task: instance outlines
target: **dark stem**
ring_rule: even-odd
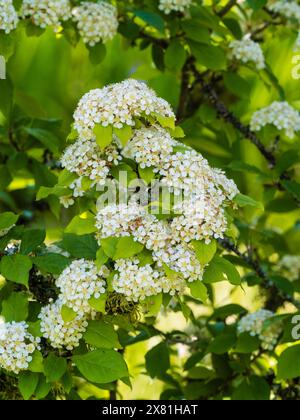
[[[237,4],[237,0],[229,0],[227,4],[217,13],[219,15],[217,16],[223,17]]]

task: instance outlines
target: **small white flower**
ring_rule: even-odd
[[[262,342],[262,347],[267,350],[272,351],[276,345],[277,342],[282,329],[280,325],[276,323],[264,330],[264,322],[270,319],[276,315],[272,312],[267,310],[262,309],[252,314],[249,314],[242,318],[238,325],[238,333],[241,334],[247,331],[252,336],[258,337]]]
[[[286,102],[280,102],[275,101],[271,105],[260,110],[254,113],[251,119],[250,126],[252,131],[259,131],[264,127],[268,125],[273,125],[279,130],[285,132],[286,136],[290,138],[294,138],[296,132],[300,131],[300,115],[298,111],[291,106]]]
[[[133,79],[129,79],[122,82],[107,86],[102,89],[95,89],[83,96],[79,103],[74,115],[74,127],[78,132],[81,139],[91,139],[93,136],[93,131],[96,124],[99,124],[105,127],[111,125],[117,128],[122,128],[126,125],[134,127],[136,123],[135,119],[145,116],[156,115],[175,118],[174,114],[169,104],[161,98],[157,97],[154,91],[147,87],[145,83]]]
[[[163,271],[153,268],[148,264],[144,266],[139,266],[139,259],[134,259],[118,260],[115,264],[115,269],[118,273],[114,276],[113,283],[113,287],[116,292],[124,295],[128,301],[138,302],[144,300],[148,297],[157,295],[163,292],[165,293],[169,293],[173,296],[179,293],[183,293],[186,286],[184,281],[181,277],[175,278],[171,280],[167,278]]]
[[[79,315],[83,316],[92,312],[92,310],[89,304],[89,300],[93,297],[99,297],[106,292],[106,283],[105,279],[109,276],[109,270],[104,266],[100,269],[97,268],[94,262],[82,259],[71,262],[73,263],[65,269],[56,281],[56,284],[60,290],[59,298],[63,304],[70,308]]]
[[[300,20],[300,8],[299,4],[295,1],[292,1],[280,0],[268,6],[270,10],[281,15],[290,20],[294,20],[298,21],[299,24]]]
[[[72,10],[73,19],[77,24],[79,32],[83,39],[84,43],[90,46],[94,46],[101,41],[104,43],[114,38],[117,33],[118,25],[118,15],[116,7],[104,1],[97,2],[99,3],[85,2],[80,4],[80,6],[76,7]]]
[[[23,370],[27,370],[32,359],[32,353],[39,348],[40,339],[32,336],[28,331],[28,325],[24,322],[14,322],[6,323],[1,320],[0,327],[0,367],[16,374]]]
[[[276,269],[284,271],[284,275],[291,281],[295,281],[300,279],[300,256],[294,255],[286,255],[281,259],[277,265]]]
[[[63,304],[62,300],[58,300],[54,303],[52,302],[48,305],[42,308],[39,317],[41,321],[41,330],[44,338],[48,339],[52,347],[59,349],[65,348],[68,350],[72,350],[80,345],[79,343],[88,325],[87,318],[80,315],[77,315],[73,321],[67,322],[63,321],[61,313]]]
[[[179,12],[183,13],[187,11],[192,4],[194,0],[159,0],[159,9],[163,11],[164,13],[168,15],[172,12]]]
[[[7,35],[8,34],[15,29],[16,29],[18,22],[18,16],[13,4],[13,0],[0,0],[0,31],[4,31]]]
[[[257,69],[260,70],[264,69],[266,67],[264,55],[260,45],[249,38],[245,38],[242,40],[235,40],[231,42],[229,46],[230,50],[230,56],[235,59],[245,64],[250,63],[254,63]]]
[[[53,27],[54,31],[57,32],[60,30],[63,21],[67,21],[71,16],[71,6],[69,0],[23,0],[23,6],[22,4],[21,14],[22,18],[29,18],[33,24],[40,27],[44,29],[48,27]]]

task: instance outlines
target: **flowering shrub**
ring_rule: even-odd
[[[299,152],[300,119],[297,81],[292,79],[292,56],[297,50],[299,27],[299,3],[278,1],[211,2],[163,0],[97,1],[0,0],[0,54],[7,62],[7,79],[0,79],[0,399],[134,399],[277,400],[299,399],[299,296],[300,290],[299,205],[300,201]]]

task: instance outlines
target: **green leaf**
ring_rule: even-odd
[[[170,44],[166,51],[165,56],[165,64],[167,68],[171,70],[178,71],[182,68],[185,62],[186,58],[186,52],[184,47],[181,42],[177,39],[174,39]]]
[[[282,181],[282,184],[286,189],[288,191],[298,198],[300,199],[300,184],[294,181]]]
[[[38,267],[42,272],[56,275],[60,275],[66,267],[67,268],[70,264],[70,260],[64,256],[63,255],[51,253],[52,254],[49,254],[32,258],[32,261],[36,267]]]
[[[196,253],[197,257],[200,262],[202,266],[209,264],[214,257],[216,253],[217,249],[217,244],[215,240],[213,240],[208,244],[206,244],[205,241],[192,241],[192,245]]]
[[[130,258],[138,254],[143,250],[144,246],[136,241],[131,237],[127,237],[117,238],[112,237],[108,238],[101,239],[101,245],[103,250],[107,256],[115,260],[121,259]]]
[[[103,315],[106,311],[106,304],[107,296],[108,295],[104,294],[99,297],[101,298],[95,299],[97,298],[93,297],[89,300],[89,305],[98,312],[103,313]]]
[[[19,216],[18,216],[13,213],[10,212],[0,213],[0,231],[3,230],[11,228],[18,220]]]
[[[239,334],[238,339],[236,345],[235,350],[237,353],[246,354],[252,353],[257,350],[258,350],[260,346],[260,342],[259,338],[255,337],[253,337],[248,333],[244,333],[240,335]]]
[[[246,0],[247,4],[254,10],[256,11],[262,8],[263,7],[267,4],[268,0]]]
[[[175,130],[175,119],[172,117],[166,117],[157,114],[156,116],[157,120],[162,127],[165,128],[173,130]]]
[[[96,137],[96,141],[101,150],[103,150],[108,146],[111,144],[113,137],[113,128],[114,127],[110,126],[105,127],[100,124],[95,125],[95,126],[93,131]]]
[[[36,351],[32,354],[32,360],[29,365],[28,370],[35,373],[43,373],[44,369],[43,361],[43,357],[41,353],[42,352]]]
[[[189,289],[190,287],[191,294],[194,298],[199,299],[204,303],[208,300],[208,291],[206,286],[199,280],[191,283],[188,283]]]
[[[139,18],[149,25],[161,32],[165,31],[164,30],[164,21],[162,17],[159,14],[142,10],[136,10],[133,12],[135,16]]]
[[[279,380],[289,380],[300,377],[300,362],[299,364],[300,356],[300,345],[297,345],[290,347],[283,352],[280,356],[278,362],[278,371],[277,376]]]
[[[241,285],[241,278],[239,273],[235,266],[227,260],[219,256],[215,256],[211,263],[205,271],[203,281],[209,284],[219,282],[225,280],[224,274],[230,283],[234,285]]]
[[[61,309],[61,314],[62,318],[65,323],[68,323],[72,321],[77,317],[77,313],[71,308],[65,305],[63,305]]]
[[[61,146],[59,138],[58,138],[51,132],[40,128],[24,127],[24,131],[32,137],[39,141],[45,148],[49,150],[54,153],[54,154],[59,153],[60,147]]]
[[[21,293],[13,292],[7,299],[2,302],[2,316],[5,318],[6,322],[11,322],[13,321],[18,322],[25,321],[28,316],[28,299],[26,295]]]
[[[67,360],[61,357],[57,357],[54,353],[50,353],[44,361],[44,372],[48,383],[49,382],[56,382],[60,380],[61,378],[65,373],[67,369]]]
[[[72,194],[72,190],[66,187],[60,186],[56,185],[58,186],[52,187],[41,187],[38,192],[36,197],[37,201],[39,201],[47,198],[52,195],[59,197],[68,196],[70,196]]]
[[[26,255],[31,253],[33,251],[40,245],[43,243],[46,237],[46,233],[45,230],[35,229],[31,229],[33,230],[25,230],[24,235],[23,233],[22,240],[20,250],[21,253]]]
[[[257,208],[261,210],[264,210],[264,207],[262,203],[258,202],[250,197],[242,194],[238,194],[233,200],[233,202],[237,204],[240,207],[244,207],[249,206]]]
[[[203,44],[210,44],[210,33],[208,29],[202,26],[200,22],[195,19],[191,19],[187,20],[182,20],[181,25],[187,37],[191,40],[199,42]]]
[[[89,56],[90,60],[93,65],[97,65],[99,64],[105,59],[107,52],[106,48],[104,44],[100,42],[101,43],[99,43],[92,47],[88,47],[89,52]]]
[[[64,250],[70,253],[71,256],[75,258],[84,258],[94,260],[96,259],[96,254],[99,247],[94,235],[90,234],[91,235],[80,235],[80,236],[72,234],[64,234],[62,242],[59,243],[59,246]]]
[[[133,134],[132,127],[127,125],[124,125],[124,127],[120,129],[116,128],[114,128],[114,132],[117,136],[121,142],[124,148],[132,137]]]
[[[24,399],[25,400],[29,400],[35,392],[39,379],[39,375],[35,373],[31,372],[21,372],[19,375],[19,381],[18,383],[19,389]]]
[[[58,186],[65,187],[69,187],[78,177],[78,175],[69,171],[66,169],[64,169],[64,170],[60,172],[58,179]]]
[[[232,396],[232,400],[259,401],[266,400],[270,400],[270,388],[267,382],[263,378],[255,376],[251,376],[244,379],[242,383],[237,387]]]
[[[251,91],[251,87],[247,81],[237,74],[232,72],[226,72],[224,75],[224,81],[225,85],[232,93],[241,98],[245,98],[245,99],[249,97]]]
[[[155,179],[156,174],[153,172],[153,168],[151,167],[141,168],[140,165],[138,169],[140,177],[145,181],[148,186],[154,178]]]
[[[109,258],[105,253],[103,249],[101,248],[97,251],[96,258],[96,264],[99,269],[105,264],[106,264]]]
[[[161,308],[163,303],[163,295],[161,292],[160,294],[146,298],[144,302],[143,301],[143,306],[145,306],[145,317],[147,318],[152,317],[156,317],[160,311]]]
[[[73,356],[72,360],[83,376],[89,381],[94,383],[103,384],[110,383],[122,378],[128,377],[128,369],[124,360],[122,356],[117,352],[113,350],[109,349],[100,349],[91,352],[87,354],[78,356]]]
[[[222,48],[218,47],[219,46],[208,45],[196,42],[191,40],[189,43],[193,54],[196,58],[198,63],[211,70],[225,70],[227,66],[227,58],[225,53]]]
[[[32,268],[32,263],[29,257],[21,255],[14,255],[10,256],[6,256],[2,258],[1,263],[1,273],[6,279],[16,283],[24,285],[28,288],[29,273]]]
[[[85,342],[97,348],[108,349],[116,349],[121,348],[118,337],[113,325],[102,320],[96,321],[90,321],[86,332],[84,335]]]
[[[167,372],[170,367],[170,356],[169,349],[166,344],[166,343],[162,342],[156,346],[149,351],[145,356],[146,364],[146,368],[149,374],[153,378],[159,378],[163,376]]]
[[[34,394],[37,399],[40,400],[44,399],[49,393],[52,387],[51,383],[46,382],[46,378],[42,375],[39,375],[39,381]]]
[[[220,355],[227,353],[230,349],[234,347],[236,343],[236,336],[232,334],[228,334],[224,333],[216,337],[212,343],[210,344],[208,348],[208,352],[211,352],[215,354]]]
[[[97,231],[97,230],[95,226],[95,219],[93,215],[88,213],[88,217],[84,218],[80,216],[75,216],[69,224],[65,230],[65,233],[80,235],[91,234]]]

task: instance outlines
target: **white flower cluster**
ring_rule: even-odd
[[[73,18],[77,25],[79,32],[83,39],[84,43],[92,47],[101,41],[104,43],[114,38],[117,32],[118,26],[118,16],[117,9],[112,5],[104,1],[101,1],[97,3],[85,2],[74,8],[72,11]]]
[[[216,239],[223,238],[228,226],[227,220],[225,215],[225,211],[222,206],[218,201],[219,196],[215,194],[208,198],[203,195],[191,196],[177,206],[174,207],[175,212],[182,213],[180,217],[175,217],[171,223],[172,238],[178,242],[182,241],[188,243],[194,240],[204,240],[209,244],[212,238]]]
[[[73,127],[78,131],[80,139],[85,138],[90,139],[93,135],[93,130],[96,124],[100,124],[104,126],[112,125],[117,128],[123,128],[124,125],[135,126],[135,119],[145,116],[153,116],[158,115],[164,117],[171,117],[175,119],[174,114],[168,102],[157,96],[154,91],[147,87],[145,83],[133,79],[129,79],[119,83],[107,86],[102,89],[95,89],[84,95],[80,101],[74,116],[75,123]]]
[[[55,33],[59,31],[63,21],[67,21],[71,16],[71,6],[69,0],[23,0],[21,14],[23,18],[29,18],[33,24],[40,27],[44,29],[49,26],[54,28]]]
[[[123,156],[133,159],[139,164],[142,169],[153,167],[155,172],[162,168],[165,162],[168,161],[169,157],[173,152],[173,148],[178,144],[171,136],[169,132],[159,126],[156,125],[149,128],[143,128],[135,131],[133,136],[122,152]]]
[[[272,351],[276,345],[282,329],[280,324],[275,323],[267,328],[265,328],[265,322],[275,316],[273,312],[266,310],[262,309],[252,314],[249,314],[242,318],[238,325],[238,333],[241,334],[247,331],[253,337],[257,336],[261,341],[264,349]]]
[[[105,184],[110,171],[110,166],[117,165],[122,158],[119,152],[118,147],[115,142],[108,146],[105,150],[101,151],[96,142],[94,137],[89,140],[78,140],[66,149],[61,159],[61,163],[62,167],[75,174],[79,177],[69,186],[72,191],[72,197],[61,197],[59,202],[67,208],[73,205],[74,201],[73,197],[83,197],[85,190],[82,184],[84,179],[88,179],[90,182],[90,187],[106,185]]]
[[[39,317],[41,321],[41,331],[44,338],[48,339],[52,347],[59,349],[65,348],[68,350],[72,350],[77,347],[88,325],[87,319],[78,314],[75,319],[69,322],[64,321],[61,314],[63,303],[60,299],[55,302],[50,302],[50,304],[42,308]]]
[[[155,216],[149,214],[145,208],[135,203],[131,203],[129,204],[109,205],[100,210],[97,214],[96,219],[96,226],[98,230],[98,234],[99,238],[118,237],[133,236],[135,240],[145,245],[148,250],[157,250],[164,247],[166,243],[171,237],[171,233],[168,228],[168,224],[158,220]]]
[[[185,287],[185,282],[179,277],[173,280],[168,279],[162,270],[155,270],[148,264],[144,266],[139,266],[139,260],[134,258],[135,259],[118,260],[115,264],[115,270],[119,272],[114,276],[113,283],[113,287],[116,292],[124,295],[130,301],[136,302],[161,293],[162,292],[174,295],[179,292],[182,293]]]
[[[74,115],[75,122],[74,126],[83,142],[93,139],[93,129],[96,124],[109,125],[120,128],[124,125],[135,126],[136,118],[141,118],[138,129],[133,130],[132,137],[124,148],[119,151],[122,156],[134,160],[142,169],[151,168],[155,172],[157,180],[170,195],[174,194],[175,204],[169,218],[163,220],[150,213],[147,206],[143,206],[133,199],[125,203],[111,204],[98,209],[96,217],[97,239],[116,237],[132,237],[152,253],[153,263],[143,267],[138,266],[138,258],[134,259],[118,261],[116,268],[117,272],[113,284],[114,290],[125,295],[129,299],[136,301],[155,294],[168,291],[173,294],[182,292],[184,284],[202,279],[204,267],[202,267],[190,242],[194,240],[204,240],[208,243],[215,238],[222,238],[227,228],[225,209],[238,193],[238,189],[233,181],[227,179],[225,174],[220,170],[211,168],[208,162],[197,152],[173,139],[168,130],[161,127],[158,116],[168,118],[175,118],[169,104],[159,97],[143,83],[132,80],[127,81],[90,92],[82,98]],[[76,144],[64,160],[64,166],[73,172],[78,162],[83,173],[75,172],[79,175],[86,175],[86,164],[82,164],[84,153],[75,151]],[[101,159],[96,151],[88,160],[91,167],[93,160]],[[139,127],[147,119],[150,126]],[[176,200],[184,194],[184,201]],[[172,283],[168,277],[172,276]]]
[[[284,271],[284,275],[291,281],[295,281],[300,279],[300,256],[292,255],[287,255],[281,259],[278,264],[277,268]]]
[[[244,38],[243,40],[235,40],[231,42],[229,46],[230,50],[230,54],[231,58],[235,59],[245,64],[250,63],[254,63],[254,64],[258,70],[262,70],[266,67],[264,55],[260,45],[248,38]]]
[[[97,299],[106,292],[106,283],[105,279],[109,276],[109,270],[104,266],[98,270],[94,262],[93,262],[82,259],[73,261],[71,265],[66,268],[56,281],[56,284],[60,290],[59,298],[61,302],[79,315],[83,316],[92,312],[92,309],[89,304],[89,300],[93,297]]]
[[[4,31],[7,35],[8,34],[15,29],[16,29],[18,22],[18,16],[13,4],[13,0],[0,0],[0,31]]]
[[[295,1],[291,1],[281,0],[267,6],[270,10],[281,15],[290,20],[294,20],[298,21],[299,24],[300,20],[300,8],[299,4]]]
[[[294,138],[295,132],[300,131],[300,115],[298,111],[291,106],[286,102],[282,102],[275,101],[271,105],[260,110],[254,113],[251,119],[250,126],[252,131],[259,131],[264,127],[268,125],[273,125],[279,130],[285,131],[286,136],[290,138]]]
[[[204,269],[201,265],[193,249],[188,245],[184,244],[170,245],[164,249],[158,251],[153,253],[153,259],[158,262],[158,267],[163,267],[164,263],[172,270],[189,282],[193,282],[202,279],[203,275]]]
[[[90,140],[78,140],[67,148],[61,159],[62,166],[72,173],[76,173],[80,178],[87,177],[92,181],[92,186],[99,185],[104,185],[109,172],[109,165],[117,162],[121,159],[116,146],[112,145],[102,152],[98,146],[94,138]],[[80,183],[73,184],[73,190],[80,190]],[[76,196],[80,196],[80,192],[79,194]]]
[[[163,11],[164,13],[168,15],[172,12],[179,12],[183,13],[187,11],[192,4],[194,0],[159,0],[159,9]]]
[[[40,339],[32,336],[28,331],[28,325],[24,322],[15,322],[5,323],[1,322],[0,327],[0,367],[8,371],[18,374],[20,371],[28,369],[29,365],[32,360],[32,355],[39,346]]]

